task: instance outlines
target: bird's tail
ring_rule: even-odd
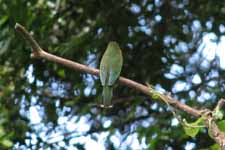
[[[113,91],[113,87],[111,86],[103,86],[103,91],[102,95],[103,99],[103,103],[102,107],[107,108],[111,108],[112,106],[112,101]]]

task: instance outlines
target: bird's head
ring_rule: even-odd
[[[110,41],[108,45],[108,48],[116,48],[120,49],[120,48],[117,42],[113,41]]]

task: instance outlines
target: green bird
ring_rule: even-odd
[[[118,78],[119,78],[122,67],[123,61],[122,53],[120,48],[117,42],[111,41],[108,45],[106,50],[105,53],[104,53],[100,63],[100,77],[101,83],[103,87],[102,100],[103,98],[101,107],[107,108],[111,108],[112,107],[112,103],[111,101],[113,94],[113,86]]]

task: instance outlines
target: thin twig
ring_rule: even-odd
[[[17,23],[16,23],[15,27],[16,31],[20,33],[24,38],[31,46],[33,51],[40,51],[41,49],[41,48],[34,38],[30,35],[28,31],[21,25]]]
[[[215,108],[220,109],[221,109],[225,103],[225,99],[221,98],[217,104],[218,105],[214,108],[217,109]]]

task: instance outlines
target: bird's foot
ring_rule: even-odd
[[[113,107],[113,105],[106,105],[100,104],[99,107],[108,109]]]

